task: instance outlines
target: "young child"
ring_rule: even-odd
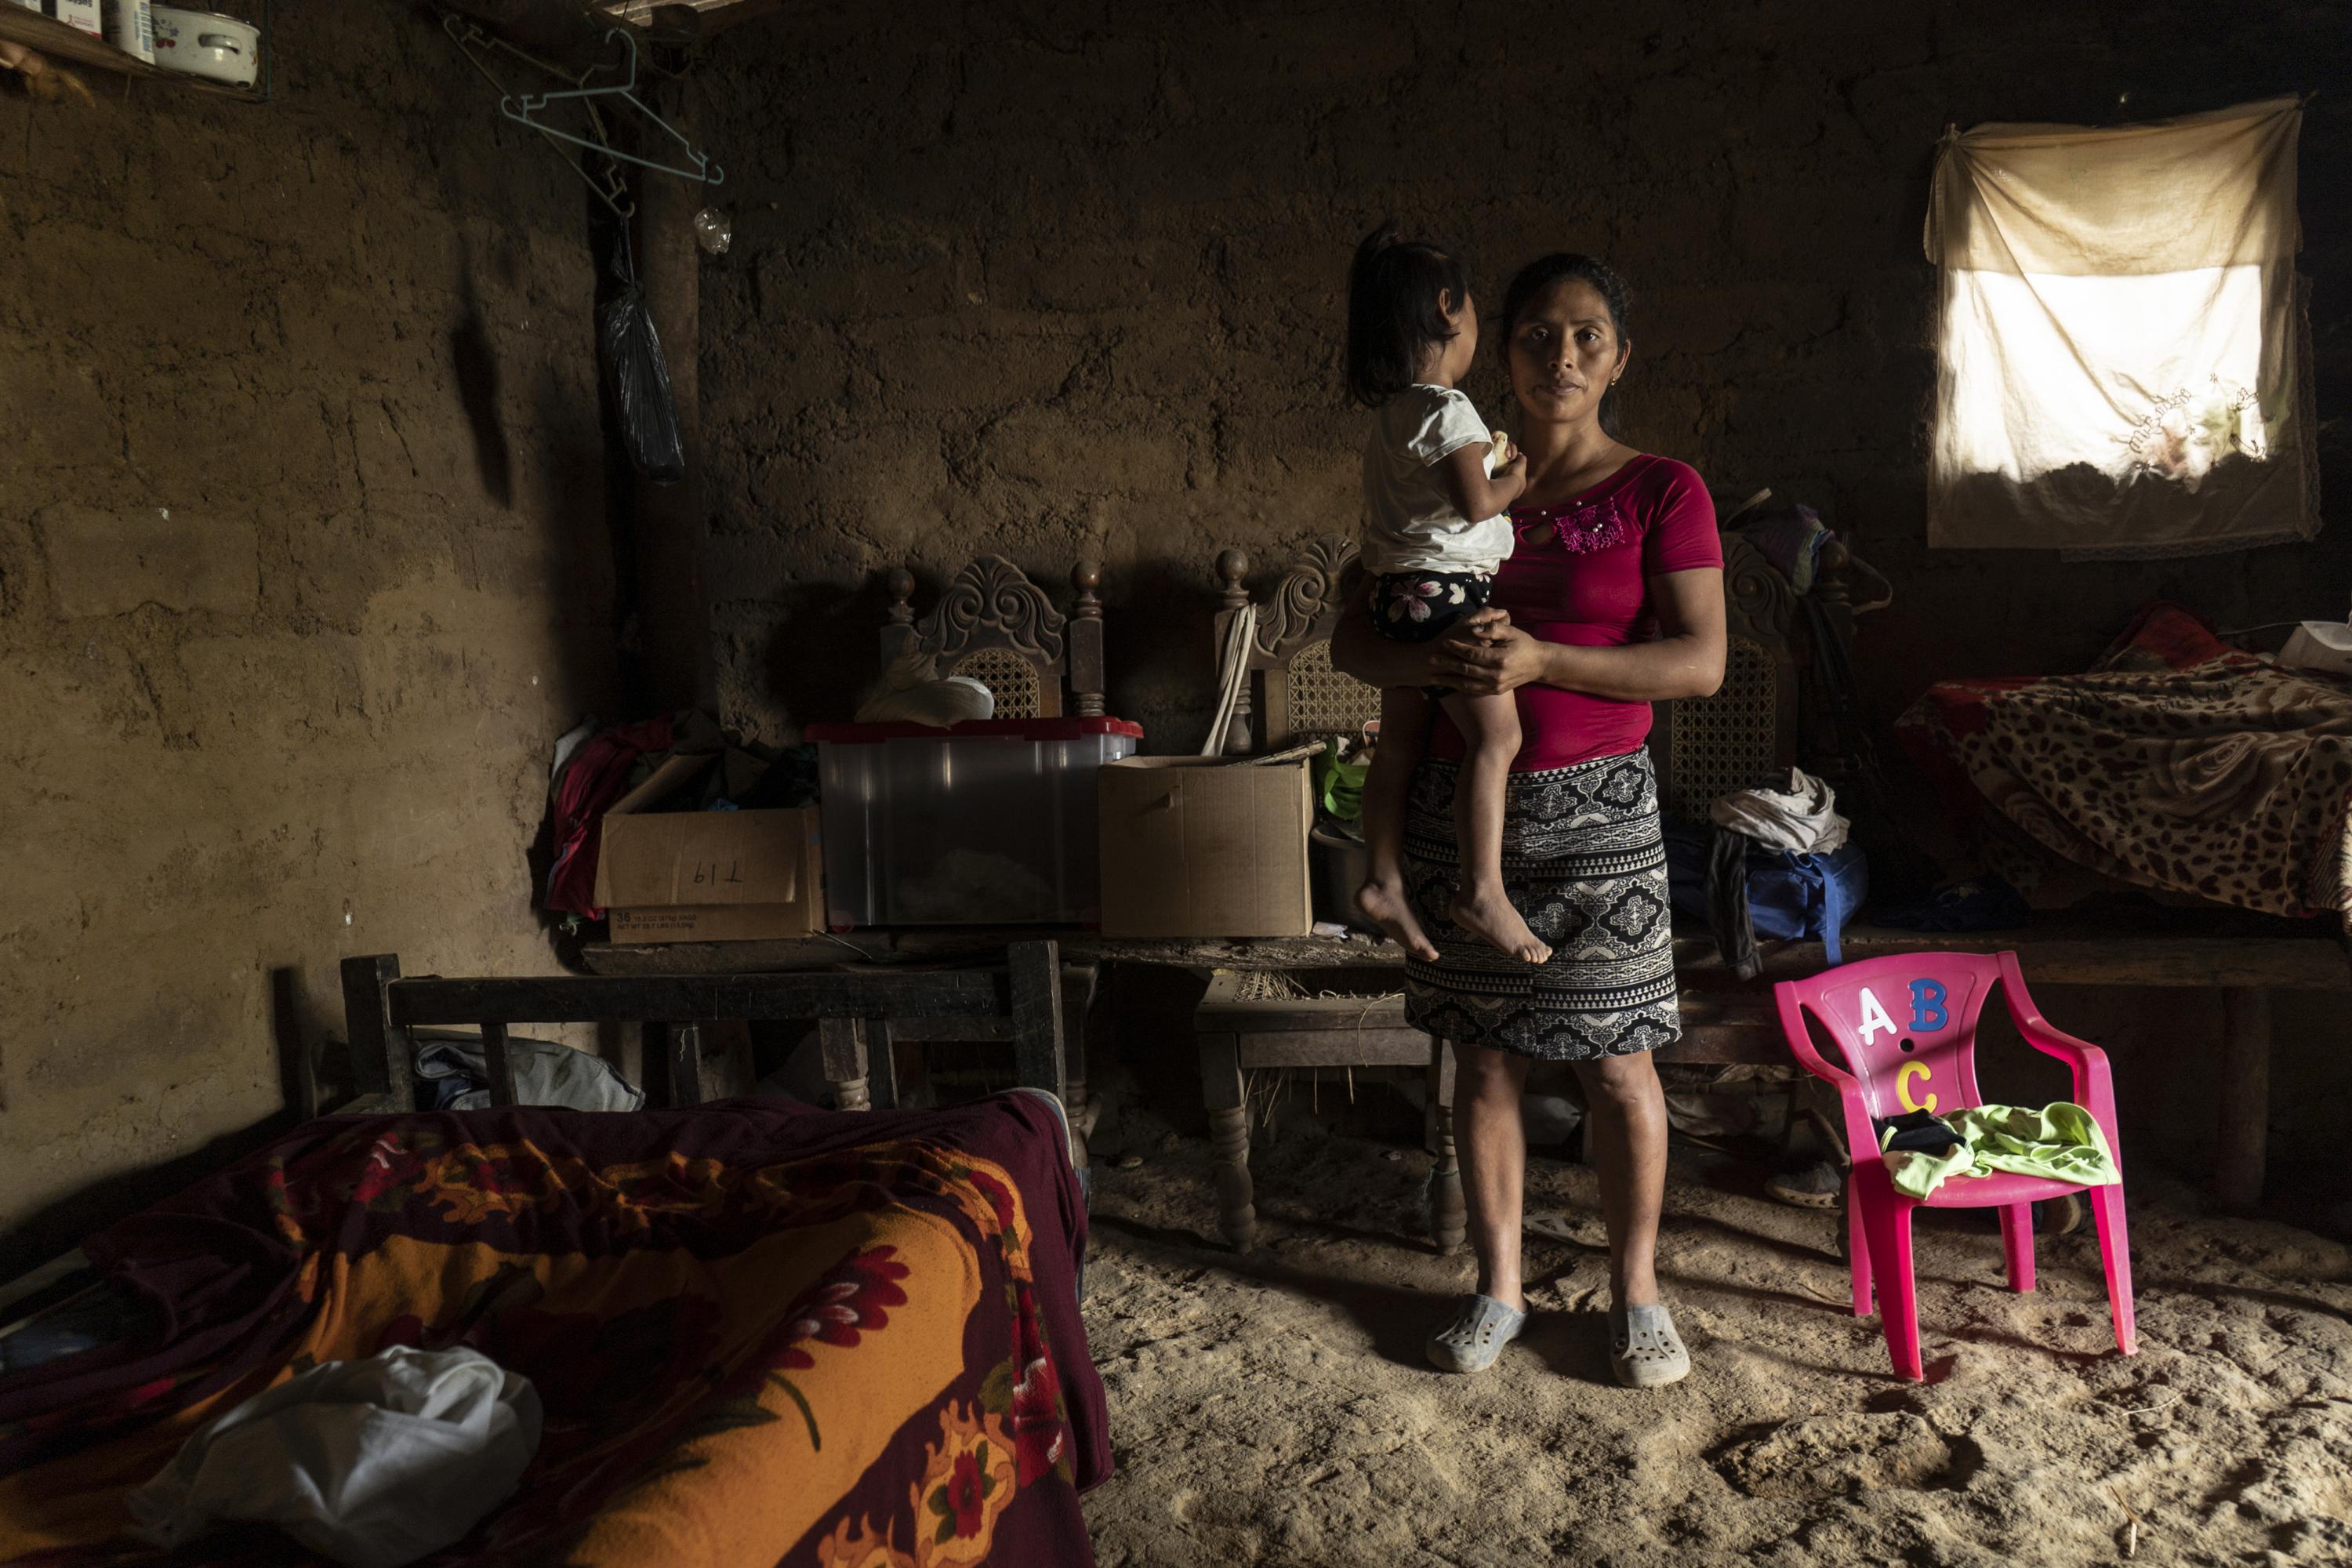
[[[1525,489],[1525,457],[1497,448],[1474,404],[1456,388],[1474,361],[1478,331],[1464,267],[1456,257],[1384,226],[1360,243],[1350,268],[1347,353],[1349,393],[1378,414],[1362,464],[1366,511],[1360,558],[1376,583],[1370,610],[1382,635],[1414,644],[1437,640],[1487,602],[1495,572],[1512,549],[1512,527],[1504,510]],[[1402,879],[1402,847],[1410,780],[1425,747],[1433,705],[1440,702],[1466,742],[1454,795],[1461,880],[1447,913],[1454,923],[1517,960],[1540,964],[1551,955],[1507,899],[1499,869],[1507,774],[1521,742],[1516,702],[1509,694],[1473,698],[1445,688],[1383,689],[1380,739],[1361,797],[1370,875],[1357,895],[1358,908],[1410,952],[1428,960],[1437,955],[1412,910]]]

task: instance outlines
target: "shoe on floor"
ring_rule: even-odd
[[[1468,1373],[1485,1371],[1499,1357],[1505,1346],[1520,1333],[1528,1314],[1509,1308],[1493,1297],[1478,1294],[1466,1297],[1452,1319],[1428,1340],[1426,1348],[1431,1363],[1444,1371]]]
[[[2060,1236],[2072,1234],[2083,1227],[2086,1215],[2086,1206],[2081,1194],[2069,1193],[2058,1197],[2031,1205],[2035,1233]]]
[[[1829,1162],[1819,1162],[1801,1169],[1777,1173],[1767,1179],[1766,1194],[1785,1205],[1818,1210],[1833,1210],[1842,1205],[1845,1184],[1844,1173]]]
[[[1612,1333],[1611,1369],[1621,1384],[1633,1388],[1659,1388],[1683,1380],[1691,1371],[1690,1358],[1675,1328],[1669,1310],[1662,1304],[1610,1310],[1609,1320]]]

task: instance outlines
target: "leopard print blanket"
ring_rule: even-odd
[[[2031,679],[1949,681],[1937,684],[1897,722],[1909,746],[1942,777],[2047,848],[2095,871],[2128,882],[2279,915],[2352,914],[2352,684],[2271,664],[2222,644],[2204,623],[2177,605],[2152,605],[2089,674]]]

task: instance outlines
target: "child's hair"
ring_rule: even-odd
[[[1418,380],[1432,349],[1456,335],[1440,303],[1448,292],[1457,312],[1468,299],[1467,271],[1459,258],[1430,243],[1405,240],[1393,224],[1385,221],[1359,245],[1349,269],[1347,342],[1347,383],[1354,401],[1375,408]]]
[[[1628,330],[1632,292],[1623,277],[1601,259],[1580,253],[1554,253],[1529,262],[1512,278],[1506,290],[1501,316],[1501,331],[1507,344],[1515,332],[1519,318],[1541,294],[1559,283],[1572,280],[1585,282],[1601,296],[1622,348],[1632,343]],[[1603,431],[1613,437],[1620,434],[1620,396],[1613,384],[1604,392],[1597,416]]]

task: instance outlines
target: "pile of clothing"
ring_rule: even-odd
[[[1985,1104],[1958,1110],[1942,1117],[1922,1110],[1876,1123],[1881,1152],[1896,1192],[1915,1199],[1929,1199],[1951,1176],[1979,1177],[2000,1173],[2060,1180],[2085,1186],[2114,1184],[2121,1178],[2103,1129],[2086,1108],[2063,1100],[2040,1108]]]
[[[516,1037],[507,1041],[519,1104],[594,1111],[633,1111],[642,1109],[646,1096],[597,1055],[556,1042]],[[462,1111],[488,1109],[492,1105],[486,1048],[478,1034],[419,1029],[414,1032],[415,1067],[427,1111]]]
[[[1727,967],[1740,979],[1751,979],[1762,970],[1758,939],[1822,939],[1830,965],[1842,963],[1840,935],[1868,893],[1868,858],[1851,837],[1851,824],[1835,810],[1835,793],[1824,781],[1793,767],[1786,776],[1722,796],[1710,806],[1710,826],[1671,824],[1666,833],[1673,905],[1678,911],[1705,917]]]

